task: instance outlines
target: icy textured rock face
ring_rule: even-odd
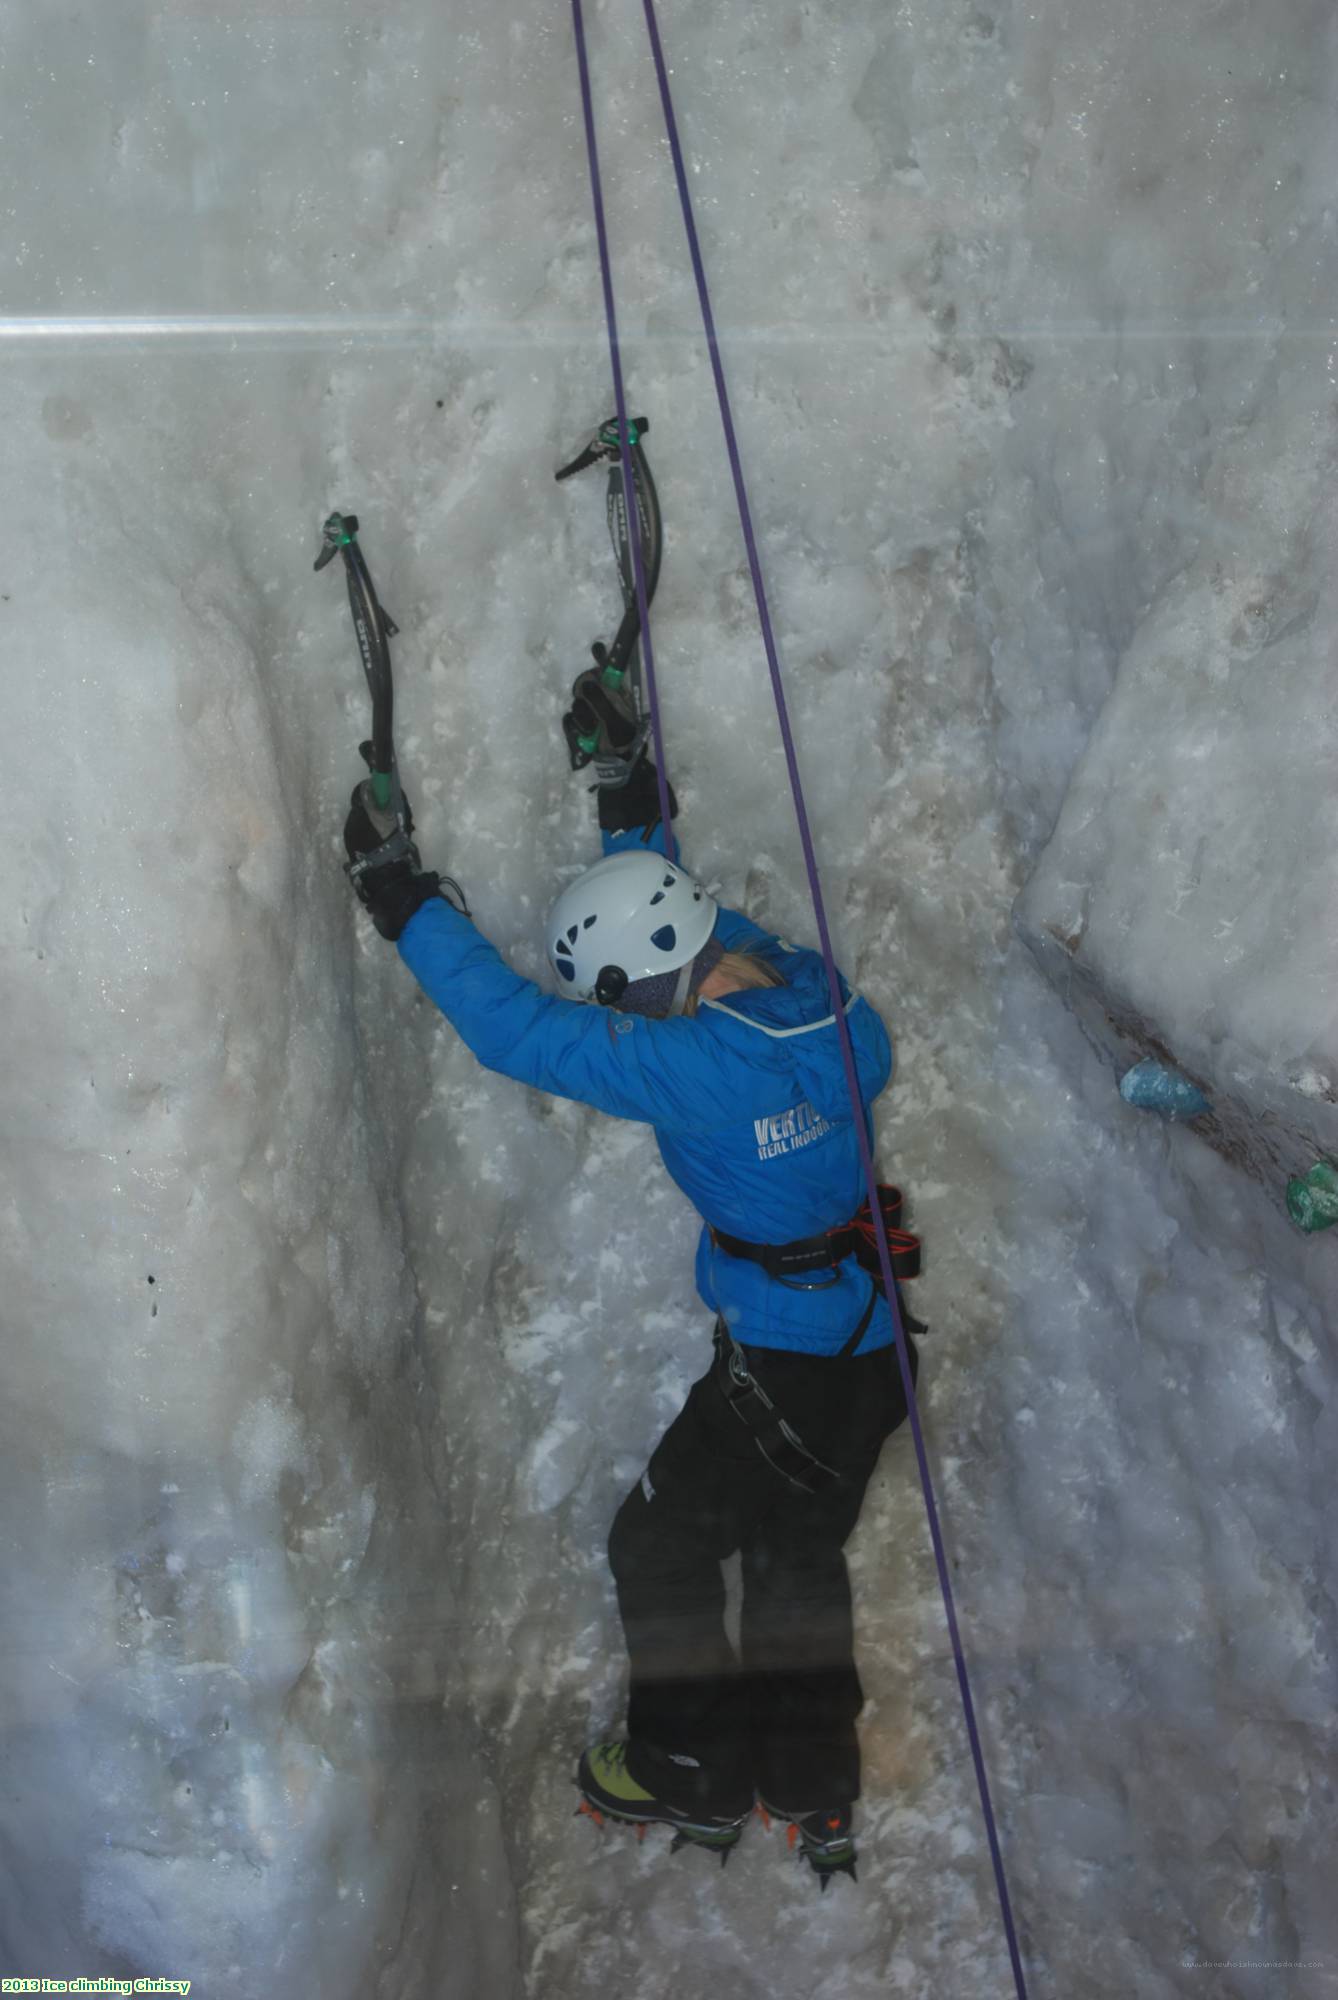
[[[1000,743],[1023,836],[1048,842],[1016,912],[1021,933],[1117,1069],[1151,1055],[1191,1074],[1214,1102],[1197,1129],[1281,1202],[1286,1179],[1338,1145],[1338,873],[1333,775],[1338,736],[1331,686],[1338,523],[1331,496],[1333,215],[1320,191],[1332,181],[1331,121],[1275,112],[1307,64],[1332,62],[1332,23],[1302,3],[1250,22],[1205,9],[1194,36],[1172,47],[1157,29],[1130,39],[1133,15],[1107,16],[1050,50],[1028,38],[1032,82],[1054,96],[1031,187],[1030,221],[1054,226],[1028,243],[1027,270],[1033,311],[1062,292],[1074,338],[1044,373],[1054,424],[1014,434],[1000,456],[1022,499],[1020,564],[1038,563],[1045,590],[1007,598],[995,625],[1005,723]],[[1074,663],[1073,692],[1092,732],[1072,775],[1048,770],[1013,730],[1025,704],[1065,695],[1057,619]],[[1093,88],[1115,39],[1121,48],[1121,88]],[[1074,234],[1098,213],[1105,222],[1084,256]],[[997,559],[1012,532],[1002,521],[989,538]]]
[[[1338,760],[1338,719],[1332,699],[1333,537],[1321,512],[1279,538],[1279,570],[1263,576],[1257,529],[1238,560],[1245,576],[1233,579],[1223,558],[1202,559],[1171,585],[1140,625],[1068,790],[1058,824],[1018,905],[1018,927],[1069,1003],[1118,1068],[1152,1055],[1191,1075],[1213,1104],[1196,1129],[1282,1202],[1286,1181],[1338,1147],[1338,832],[1332,775]]]
[[[402,1561],[431,1587],[437,1630],[453,1623],[440,1520],[418,1430],[420,1363],[411,1338],[417,1306],[390,1184],[390,1129],[370,1104],[349,983],[332,962],[323,898],[310,898],[275,739],[263,713],[262,659],[245,579],[187,496],[164,523],[147,483],[130,472],[112,509],[85,511],[78,474],[62,499],[36,491],[9,536],[8,639],[26,665],[8,689],[11,754],[44,780],[6,833],[12,887],[0,916],[6,994],[4,1574],[4,1748],[11,1838],[0,1896],[4,1964],[67,1976],[91,1969],[191,1977],[239,2000],[262,1989],[290,1954],[301,1990],[351,1996],[388,1953],[453,1953],[505,1993],[510,1943],[495,1807],[452,1692],[450,1656],[379,1582]],[[38,391],[10,407],[9,436],[30,453],[52,402]],[[467,1842],[444,1824],[431,1771],[475,1802]],[[112,384],[87,368],[84,393],[101,410]],[[479,1897],[478,1869],[492,1859],[499,1888]],[[470,1885],[455,1917],[440,1882]],[[471,1942],[479,1906],[493,1917],[485,1942]]]
[[[4,372],[5,436],[20,504],[0,558],[6,725],[3,1750],[11,1783],[0,1909],[5,1964],[194,1975],[202,1992],[321,1995],[1006,1991],[1005,1960],[939,1603],[905,1437],[888,1449],[854,1541],[868,1794],[860,1897],[817,1908],[752,1836],[724,1880],[570,1827],[570,1766],[585,1734],[618,1725],[621,1649],[603,1541],[621,1496],[705,1359],[693,1223],[643,1132],[488,1076],[420,1002],[339,876],[339,829],[367,717],[338,581],[311,577],[318,523],[332,506],[357,508],[374,572],[402,629],[399,744],[429,864],[454,868],[518,969],[542,975],[539,916],[595,851],[590,800],[566,770],[556,718],[614,594],[598,506],[555,490],[548,473],[609,409],[568,20],[560,10],[166,0],[129,25],[124,11],[31,8],[1,76],[8,312],[259,314],[237,331],[89,339],[57,329]],[[1034,1991],[1122,1998],[1204,1992],[1194,1955],[1333,1959],[1331,1239],[1299,1239],[1252,1183],[1183,1132],[1123,1104],[1009,927],[1091,729],[1119,727],[1131,772],[1097,735],[1061,834],[1077,892],[1046,857],[1026,905],[1070,937],[1091,887],[1092,1004],[1136,1017],[1251,1122],[1324,1076],[1328,935],[1254,799],[1255,769],[1229,725],[1243,704],[1269,799],[1290,835],[1331,809],[1321,718],[1279,738],[1271,685],[1311,701],[1320,632],[1333,629],[1320,517],[1332,11],[1304,0],[687,10],[670,51],[838,954],[886,1014],[899,1047],[895,1090],[878,1110],[883,1163],[906,1182],[926,1244],[924,1406]],[[623,326],[670,528],[656,605],[672,770],[688,858],[777,928],[812,935],[697,319],[636,7],[591,9]],[[1164,848],[1117,820],[1143,739],[1118,674],[1161,719]]]

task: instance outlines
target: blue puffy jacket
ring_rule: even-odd
[[[700,1004],[695,1018],[649,1019],[557,997],[514,972],[468,919],[438,897],[422,905],[399,939],[400,955],[482,1064],[521,1082],[653,1126],[665,1166],[707,1224],[749,1241],[781,1243],[848,1222],[865,1195],[839,1040],[821,953],[794,947],[722,906],[713,933],[727,949],[759,950],[786,978],[784,987],[742,990]],[[839,1352],[870,1304],[871,1279],[851,1256],[838,1265],[838,1282],[815,1290],[769,1278],[760,1266],[716,1249],[704,1228],[697,1252],[696,1281],[701,1297],[745,1344],[822,1354]],[[877,1012],[841,982],[870,1139],[871,1105],[892,1075],[891,1041]],[[880,1295],[858,1351],[861,1355],[891,1344],[889,1305]],[[603,836],[606,854],[621,851],[645,839],[637,832]],[[662,828],[651,843],[663,852]]]

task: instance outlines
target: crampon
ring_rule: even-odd
[[[799,1814],[787,1814],[758,1799],[756,1810],[769,1830],[774,1818],[786,1824],[787,1845],[807,1860],[825,1892],[834,1876],[840,1872],[857,1881],[855,1843],[853,1838],[851,1808],[845,1806]]]
[[[626,1766],[627,1746],[624,1742],[595,1745],[580,1758],[576,1781],[582,1797],[575,1816],[588,1818],[602,1829],[606,1821],[633,1826],[642,1841],[650,1825],[665,1825],[673,1831],[671,1854],[686,1846],[701,1847],[719,1853],[722,1867],[740,1839],[749,1816],[746,1812],[736,1817],[697,1818],[657,1798],[628,1774]]]

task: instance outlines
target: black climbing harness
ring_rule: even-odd
[[[878,1250],[878,1233],[867,1197],[851,1221],[829,1230],[781,1244],[755,1243],[712,1227],[710,1231],[712,1243],[729,1254],[761,1265],[769,1277],[785,1284],[813,1272],[829,1270],[851,1255],[882,1285],[882,1270]],[[900,1299],[899,1282],[919,1276],[921,1264],[921,1239],[899,1227],[904,1198],[897,1186],[879,1183],[878,1190],[882,1226]],[[923,1326],[913,1322],[911,1331],[924,1331]]]
[[[751,1373],[742,1349],[729,1332],[723,1320],[717,1321],[714,1333],[716,1379],[721,1392],[732,1412],[752,1434],[760,1453],[789,1484],[812,1495],[846,1482],[843,1474],[816,1457],[778,1411],[773,1401]],[[868,1316],[858,1329],[861,1336]]]
[[[761,1266],[773,1280],[797,1289],[823,1289],[839,1280],[838,1263],[852,1254],[870,1277],[870,1297],[856,1326],[832,1360],[848,1359],[856,1355],[884,1289],[875,1228],[867,1199],[850,1222],[819,1234],[781,1244],[755,1243],[712,1227],[708,1230],[713,1246]],[[730,1409],[753,1434],[761,1453],[789,1483],[805,1491],[817,1492],[842,1482],[842,1475],[812,1454],[749,1370],[745,1354],[721,1318],[714,1331],[717,1382]],[[924,1334],[928,1327],[906,1310],[900,1281],[920,1274],[921,1240],[900,1228],[903,1195],[894,1185],[878,1184],[881,1217],[893,1270],[900,1321],[907,1334]],[[826,1270],[832,1274],[817,1287],[800,1284],[803,1275]]]
[[[838,1281],[837,1265],[852,1253],[871,1278],[869,1300],[856,1326],[832,1360],[853,1358],[862,1342],[883,1289],[876,1234],[867,1200],[849,1223],[813,1236],[778,1245],[754,1243],[712,1227],[709,1233],[714,1246],[760,1265],[776,1281],[791,1286],[805,1274],[830,1269],[829,1285]],[[721,1318],[714,1329],[717,1380],[723,1397],[735,1415],[753,1433],[760,1452],[789,1483],[811,1494],[843,1482],[843,1475],[816,1457],[784,1418],[749,1369],[744,1351]],[[903,1197],[897,1187],[879,1183],[880,1211],[892,1262],[901,1322],[907,1333],[924,1333],[927,1327],[905,1311],[899,1280],[920,1274],[920,1239],[899,1227]]]

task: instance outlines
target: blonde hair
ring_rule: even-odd
[[[726,951],[722,954],[713,970],[726,978],[735,986],[757,989],[779,987],[786,983],[783,977],[769,961],[754,951]],[[683,1008],[683,1015],[689,1017],[696,1014],[701,997],[700,992],[692,992]]]

